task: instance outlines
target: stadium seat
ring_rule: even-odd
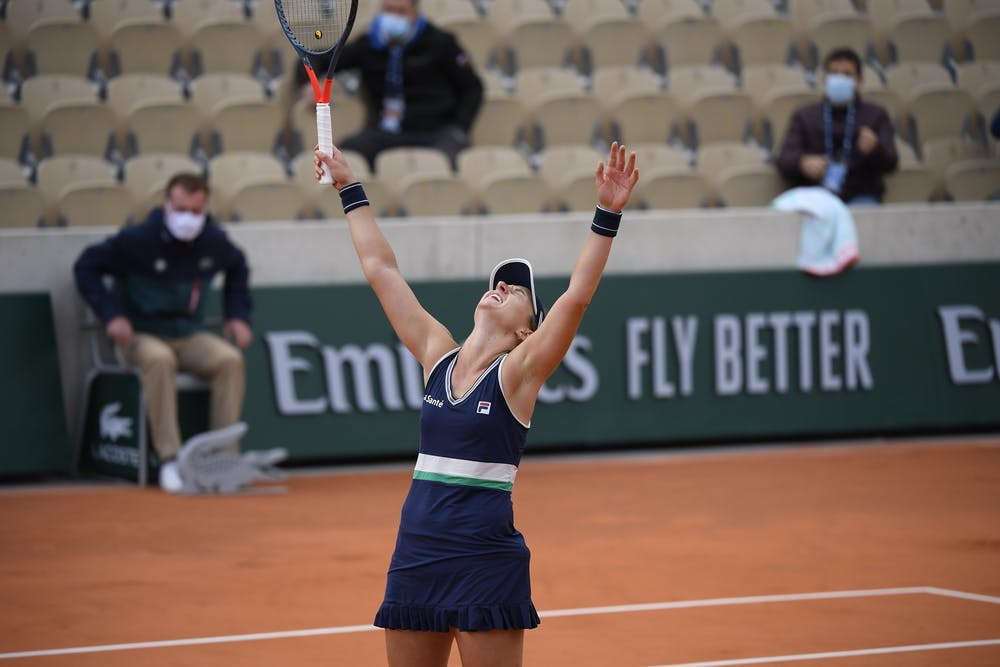
[[[201,22],[218,20],[223,21],[238,21],[245,20],[243,9],[243,3],[230,0],[171,0],[168,4],[170,19],[181,31],[185,39],[192,36]]]
[[[398,202],[401,213],[408,216],[458,216],[476,212],[475,195],[467,183],[456,176],[450,174],[445,176],[418,173],[413,174],[396,184],[392,184],[398,195]]]
[[[25,47],[25,38],[33,25],[41,21],[64,20],[68,22],[81,21],[81,15],[74,4],[66,0],[46,0],[20,1],[14,0],[5,3],[5,12],[4,21],[8,29],[8,37],[12,40],[11,49],[19,58]]]
[[[27,111],[22,107],[4,103],[0,105],[0,155],[12,157],[24,162],[29,160],[31,156],[30,130],[32,125]]]
[[[101,45],[106,45],[118,24],[127,21],[136,20],[150,22],[165,22],[165,17],[161,3],[148,0],[101,0],[88,3],[89,20],[97,32]]]
[[[825,55],[837,48],[846,47],[852,48],[865,61],[875,54],[874,32],[868,20],[856,14],[847,15],[837,14],[821,14],[810,21],[808,37],[812,47],[811,61],[819,68]]]
[[[177,76],[182,70],[181,54],[183,43],[181,33],[175,25],[152,19],[135,18],[119,22],[112,31],[108,41],[107,65],[110,77],[122,74],[144,73]]]
[[[402,213],[411,216],[458,215],[472,211],[474,204],[474,195],[466,183],[452,174],[450,162],[445,153],[429,148],[395,148],[380,152],[376,159],[376,176],[391,188]]]
[[[997,13],[980,16],[973,15],[971,23],[966,28],[966,38],[970,46],[973,58],[977,60],[1000,60],[1000,41],[997,37],[1000,32],[1000,8],[994,8]]]
[[[485,213],[492,214],[526,213],[544,211],[548,205],[548,191],[543,181],[534,175],[527,161],[522,154],[510,147],[472,147],[462,152],[457,159],[458,173],[470,186],[475,193]]]
[[[486,93],[484,99],[473,125],[470,137],[473,145],[493,145],[510,146],[525,141],[526,109],[521,99],[503,94]]]
[[[697,208],[707,205],[711,200],[711,190],[709,184],[701,174],[688,168],[660,167],[644,170],[635,195],[636,202],[641,207],[651,209]]]
[[[49,106],[45,112],[39,125],[40,135],[40,155],[46,156],[54,154],[83,154],[99,156],[112,156],[116,147],[115,134],[117,123],[111,108],[96,102],[59,101]]]
[[[887,204],[898,203],[924,203],[935,200],[938,195],[940,179],[933,171],[919,164],[900,165],[896,171],[886,176],[885,181],[886,190],[883,196],[883,203]]]
[[[604,138],[609,141],[615,139],[631,144],[639,142],[667,142],[679,135],[681,114],[674,97],[660,89],[660,80],[652,71],[645,68],[618,66],[596,69],[593,78],[593,95],[602,105],[606,113],[607,127]]]
[[[885,109],[888,114],[891,121],[895,127],[899,128],[908,114],[908,108],[904,100],[893,90],[887,88],[871,86],[866,79],[861,88],[860,93],[864,101],[878,105]]]
[[[262,49],[261,38],[256,28],[248,22],[242,19],[209,18],[199,22],[194,28],[186,43],[186,70],[193,79],[204,73],[229,72],[245,74],[256,73],[260,66]]]
[[[812,24],[818,17],[856,16],[857,12],[851,0],[786,0],[787,12],[792,23],[799,46],[800,52],[804,58],[811,42]],[[807,62],[807,66],[814,68],[818,63],[812,62]],[[819,54],[821,58],[825,54]]]
[[[792,112],[801,105],[820,100],[821,93],[810,88],[802,68],[778,64],[757,64],[744,67],[742,74],[742,88],[751,99],[753,110],[754,133],[761,145],[770,148],[782,140],[785,128]],[[770,116],[785,114],[785,117],[772,122]]]
[[[33,77],[24,81],[21,87],[21,106],[27,111],[32,122],[36,124],[41,120],[48,108],[54,104],[62,102],[98,102],[97,92],[93,84],[81,76],[62,74],[52,74]]]
[[[637,163],[644,172],[649,169],[669,168],[674,169],[690,170],[690,161],[689,154],[679,148],[660,143],[639,143],[628,144],[628,148],[637,154]]]
[[[106,94],[106,103],[115,115],[118,132],[118,146],[127,146],[127,120],[134,107],[146,103],[162,102],[176,104],[184,104],[183,92],[176,81],[164,75],[142,74],[126,74],[112,79],[107,83]]]
[[[650,36],[644,24],[629,14],[620,0],[573,0],[564,7],[563,16],[573,29],[577,39],[577,53],[576,60],[578,69],[588,73],[598,67],[614,65],[637,65],[644,60],[644,51]]]
[[[959,138],[965,136],[976,136],[979,130],[977,126],[978,112],[973,98],[967,92],[949,85],[935,84],[923,84],[912,89],[908,100],[909,116],[911,120],[910,134],[913,145],[917,146],[934,139],[947,138]]]
[[[731,51],[729,62],[734,71],[741,72],[745,67],[753,65],[787,63],[798,59],[793,29],[789,18],[774,16],[752,16],[735,25],[728,34]]]
[[[556,68],[533,68],[519,71],[516,78],[516,94],[527,110],[526,121],[531,127],[528,141],[535,151],[551,145],[588,143],[601,134],[602,111],[596,100],[584,91],[577,76],[570,72]]]
[[[110,226],[119,227],[130,221],[133,208],[131,193],[122,184],[81,181],[66,186],[61,192],[58,199],[59,219],[60,224],[70,227]]]
[[[942,17],[930,14],[906,14],[891,21],[886,34],[886,62],[926,62],[939,63],[943,61],[949,51],[950,31],[948,24]]]
[[[204,118],[209,118],[218,104],[235,100],[261,102],[266,100],[265,92],[260,83],[248,74],[229,72],[211,72],[202,75],[192,80],[188,86],[191,103],[195,105]]]
[[[13,41],[6,23],[0,22],[0,77],[5,81],[20,80],[21,76],[18,70],[19,64],[13,49]],[[6,86],[0,86],[0,96],[5,96],[4,99],[9,98],[10,94]]]
[[[956,137],[946,137],[926,141],[920,146],[921,164],[932,171],[939,181],[943,182],[950,166],[959,162],[982,159],[988,157],[986,149],[983,144]]]
[[[570,59],[575,36],[569,24],[554,15],[550,4],[544,0],[506,0],[502,2],[494,2],[490,7],[490,19],[497,27],[504,52],[503,60],[506,71],[512,73],[522,68],[546,66],[564,66]]]
[[[703,144],[721,141],[743,141],[752,135],[753,121],[753,109],[750,96],[735,87],[730,75],[722,67],[676,67],[671,73],[669,79],[669,91],[673,94],[686,118],[686,128],[683,132],[685,143],[692,147]]]
[[[436,22],[441,28],[455,35],[459,43],[471,59],[473,66],[485,68],[499,68],[498,48],[500,37],[494,24],[481,18],[472,10],[471,16],[455,14],[447,15],[440,20]],[[472,8],[472,4],[464,0],[457,0],[461,6]],[[425,9],[423,1],[420,9]]]
[[[927,0],[881,0],[877,2],[867,3],[864,9],[872,26],[877,51],[881,61],[887,63],[896,61],[889,57],[889,34],[895,22],[903,18],[923,16],[935,16]]]
[[[213,211],[223,214],[228,210],[228,205],[234,195],[243,184],[262,180],[279,181],[287,179],[286,171],[280,160],[272,154],[265,152],[241,151],[230,151],[212,157],[208,162],[207,175],[213,194],[210,204]]]
[[[443,152],[430,148],[407,147],[387,149],[379,153],[375,161],[375,175],[385,183],[398,184],[410,177],[417,174],[432,176],[451,176],[451,167],[449,159]]]
[[[208,119],[208,145],[212,155],[226,151],[257,151],[264,152],[273,151],[280,147],[283,141],[284,111],[276,104],[271,102],[236,99],[217,103]]]
[[[232,195],[226,215],[226,219],[242,222],[287,221],[310,217],[309,207],[296,184],[284,179],[253,179],[242,182]]]
[[[972,201],[995,200],[1000,198],[1000,160],[993,158],[981,158],[979,159],[965,160],[954,163],[949,166],[945,175],[945,184],[948,194],[957,201]]]
[[[777,153],[784,141],[788,126],[795,111],[802,106],[819,101],[819,94],[803,91],[788,91],[778,90],[773,94],[765,96],[760,106],[762,144]]]
[[[20,162],[12,158],[4,156],[0,156],[0,184],[5,185],[23,185],[29,182]]]
[[[125,132],[126,142],[121,151],[126,158],[143,153],[172,153],[184,151],[193,156],[201,155],[204,151],[201,145],[200,136],[202,121],[195,107],[189,103],[171,103],[154,101],[135,104],[125,122]]]
[[[91,76],[97,68],[98,37],[94,27],[77,19],[46,18],[33,22],[25,38],[25,70],[28,76],[39,74],[69,74],[87,77]],[[56,44],[59,48],[51,48]]]
[[[0,184],[0,208],[4,213],[0,217],[0,228],[26,228],[39,227],[44,224],[45,210],[44,198],[40,191],[30,185],[5,182]]]
[[[89,155],[57,155],[42,161],[38,164],[36,178],[37,188],[44,198],[46,209],[46,224],[56,224],[58,220],[58,203],[61,195],[66,188],[74,184],[86,182],[93,184],[113,185],[117,183],[114,169],[110,163],[98,157]]]
[[[951,75],[942,65],[923,62],[893,64],[885,69],[885,76],[886,88],[893,91],[904,100],[908,100],[911,92],[915,87],[926,84],[939,84],[947,87],[952,84]]]
[[[152,208],[162,203],[166,196],[165,187],[171,177],[181,172],[201,173],[202,167],[187,155],[166,153],[151,153],[138,155],[126,161],[123,167],[123,183],[130,191],[134,205],[132,213],[133,220],[142,220]]]
[[[654,68],[667,74],[674,68],[684,66],[702,66],[721,61],[721,51],[724,40],[722,30],[715,19],[704,15],[695,2],[684,0],[644,0],[639,6],[639,17],[647,26],[660,53],[661,64],[654,61]]]
[[[768,206],[773,199],[786,189],[785,183],[775,167],[769,164],[740,164],[723,168],[713,179],[712,184],[716,205],[733,207],[759,207]]]
[[[718,175],[726,168],[731,166],[760,165],[765,164],[765,155],[759,148],[736,142],[721,142],[701,147],[696,155],[696,169],[711,182],[716,182]]]
[[[550,194],[551,210],[592,211],[595,205],[596,196],[594,182],[594,169],[598,161],[606,159],[606,155],[589,146],[583,145],[567,145],[548,148],[539,154],[538,174],[544,181]]]
[[[967,29],[975,23],[981,22],[990,23],[996,16],[1000,15],[1000,8],[994,0],[947,0],[941,8],[951,30],[953,48],[956,54],[961,54],[964,58],[966,49],[973,47],[966,34]],[[983,59],[989,56],[969,54],[976,59]],[[996,24],[993,25],[992,34],[996,34]]]

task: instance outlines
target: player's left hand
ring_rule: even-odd
[[[602,161],[598,164],[595,176],[595,182],[600,206],[609,211],[620,212],[627,204],[639,177],[639,171],[635,164],[637,155],[633,152],[627,154],[625,146],[619,145],[617,141],[611,144],[607,165]]]
[[[239,319],[227,319],[223,325],[223,331],[224,337],[232,342],[241,349],[246,349],[252,341],[252,332],[247,323]]]

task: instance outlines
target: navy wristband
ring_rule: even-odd
[[[361,206],[371,205],[360,182],[355,182],[342,188],[339,192],[343,208],[345,214]]]
[[[599,206],[595,209],[595,213],[591,227],[592,231],[598,234],[609,237],[616,237],[622,216],[621,212],[615,213],[602,208]]]

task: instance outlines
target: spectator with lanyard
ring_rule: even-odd
[[[436,27],[419,12],[418,0],[382,0],[381,10],[372,22],[367,33],[346,45],[337,64],[338,72],[356,70],[359,75],[360,94],[366,109],[365,126],[361,131],[341,141],[338,148],[362,153],[373,170],[376,156],[383,150],[396,147],[428,147],[440,150],[449,156],[453,164],[458,153],[470,145],[469,133],[482,102],[483,86],[468,56],[453,34]]]
[[[796,110],[790,122],[776,162],[781,174],[791,186],[820,185],[837,195],[848,205],[880,203],[885,189],[884,177],[896,169],[898,161],[894,143],[894,129],[887,113],[882,107],[864,101],[858,92],[862,79],[862,63],[857,53],[846,47],[829,52],[824,61],[825,96],[822,101],[806,105]]]

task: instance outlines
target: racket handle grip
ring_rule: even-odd
[[[332,130],[332,120],[330,107],[330,103],[316,103],[316,110],[317,136],[319,149],[326,154],[332,156],[333,145]],[[327,185],[332,183],[332,178],[325,164],[320,163],[323,173],[318,183]]]

